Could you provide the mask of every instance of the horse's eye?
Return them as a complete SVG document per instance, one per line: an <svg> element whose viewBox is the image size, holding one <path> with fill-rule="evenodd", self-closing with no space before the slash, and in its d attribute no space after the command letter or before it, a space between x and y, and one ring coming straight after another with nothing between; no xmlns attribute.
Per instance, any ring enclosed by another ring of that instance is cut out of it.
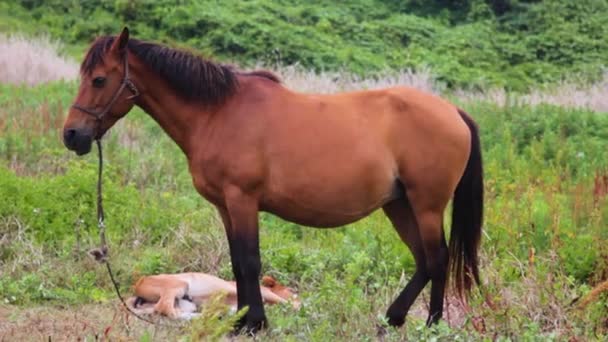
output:
<svg viewBox="0 0 608 342"><path fill-rule="evenodd" d="M98 88L102 88L105 84L106 78L104 77L97 77L93 79L92 83L94 87Z"/></svg>

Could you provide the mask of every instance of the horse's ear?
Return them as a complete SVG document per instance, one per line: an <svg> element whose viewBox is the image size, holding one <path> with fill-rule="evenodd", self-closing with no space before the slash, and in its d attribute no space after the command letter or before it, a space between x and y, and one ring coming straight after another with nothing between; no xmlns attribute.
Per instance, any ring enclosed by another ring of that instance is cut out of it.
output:
<svg viewBox="0 0 608 342"><path fill-rule="evenodd" d="M129 31L127 27L124 27L122 31L115 41L114 41L112 45L111 50L122 56L126 51L127 44L129 39Z"/></svg>

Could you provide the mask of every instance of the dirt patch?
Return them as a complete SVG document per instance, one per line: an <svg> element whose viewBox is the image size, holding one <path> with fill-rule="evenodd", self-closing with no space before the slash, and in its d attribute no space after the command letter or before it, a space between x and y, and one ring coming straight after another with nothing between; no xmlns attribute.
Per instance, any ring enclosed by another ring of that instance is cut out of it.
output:
<svg viewBox="0 0 608 342"><path fill-rule="evenodd" d="M7 305L0 305L0 342L11 341L137 341L143 340L158 341L175 341L188 334L190 323L164 319L159 317L155 317L161 325L152 325L129 315L121 306L114 302L101 304L88 304L76 306L63 306L57 305L40 306L28 308L24 307ZM454 298L449 298L445 303L443 317L450 327L455 328L462 327L467 318L467 310L462 303ZM428 290L415 302L408 315L408 319L418 319L424 321L428 315ZM226 340L248 340L244 338L226 338Z"/></svg>
<svg viewBox="0 0 608 342"><path fill-rule="evenodd" d="M442 318L450 327L458 329L463 327L467 319L469 310L462 301L454 297L447 297L444 301L443 317ZM430 297L426 290L420 296L411 307L407 317L411 319L414 318L426 321L429 313L429 305Z"/></svg>
<svg viewBox="0 0 608 342"><path fill-rule="evenodd" d="M184 323L161 321L172 326L157 327L140 321L126 313L120 306L111 304L92 304L79 306L47 306L31 308L26 308L4 305L0 307L0 341L72 341L95 340L130 341L137 341L146 336L155 341L168 341L184 334Z"/></svg>

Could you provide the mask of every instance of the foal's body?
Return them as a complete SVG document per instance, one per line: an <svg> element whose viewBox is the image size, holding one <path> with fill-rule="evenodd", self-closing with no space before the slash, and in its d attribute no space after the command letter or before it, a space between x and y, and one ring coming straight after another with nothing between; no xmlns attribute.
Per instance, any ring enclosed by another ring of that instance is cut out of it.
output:
<svg viewBox="0 0 608 342"><path fill-rule="evenodd" d="M173 318L189 319L195 317L199 308L205 304L215 295L225 294L224 302L236 311L237 305L237 291L235 282L225 280L209 274L188 272L186 273L150 275L142 277L134 284L133 288L135 297L129 298L127 302L131 309L140 314L158 314ZM295 309L299 309L300 303L292 290L280 284L272 277L264 276L262 282L261 291L263 302L268 304L291 303Z"/></svg>
<svg viewBox="0 0 608 342"><path fill-rule="evenodd" d="M402 325L407 311L424 286L432 279L429 324L441 318L448 266L458 290L469 289L472 279L478 282L477 251L481 230L483 203L482 165L477 128L471 119L453 105L433 95L405 87L327 95L298 94L285 88L273 75L262 71L244 73L165 47L129 39L126 29L118 38L104 37L94 43L83 63L81 88L65 125L64 140L67 147L81 154L89 152L92 138L98 138L135 105L141 106L164 129L186 154L194 185L198 192L217 207L226 229L237 287L238 307L250 306L241 324L254 331L266 322L258 280L260 271L258 211L267 211L292 222L315 227L336 227L359 220L381 207L414 255L417 267L416 273L386 313L390 325ZM453 195L455 199L449 250L443 232L443 212ZM106 78L111 85L104 90ZM100 113L92 110L103 106Z"/></svg>

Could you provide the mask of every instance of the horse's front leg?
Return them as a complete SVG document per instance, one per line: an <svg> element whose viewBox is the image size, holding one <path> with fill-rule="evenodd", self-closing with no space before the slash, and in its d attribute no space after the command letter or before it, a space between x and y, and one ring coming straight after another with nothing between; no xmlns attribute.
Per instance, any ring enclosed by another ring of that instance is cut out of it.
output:
<svg viewBox="0 0 608 342"><path fill-rule="evenodd" d="M259 281L261 266L259 246L258 207L257 199L246 194L237 187L231 187L225 190L225 208L218 208L224 222L229 243L232 266L237 285L237 293L238 309L248 306L247 314L240 320L236 329L239 330L245 327L248 333L253 333L267 326L267 322L264 310Z"/></svg>

